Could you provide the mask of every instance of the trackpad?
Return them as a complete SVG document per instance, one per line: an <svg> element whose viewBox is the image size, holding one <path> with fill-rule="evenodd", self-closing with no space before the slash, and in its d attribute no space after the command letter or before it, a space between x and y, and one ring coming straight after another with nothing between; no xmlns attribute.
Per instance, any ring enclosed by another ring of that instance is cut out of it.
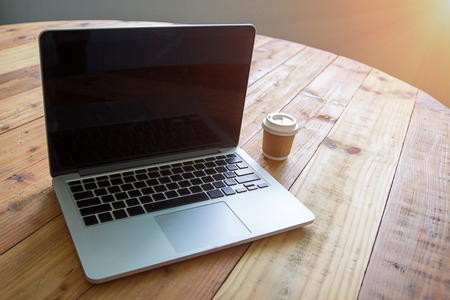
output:
<svg viewBox="0 0 450 300"><path fill-rule="evenodd" d="M247 235L251 232L247 228L227 205L223 202L219 202L213 204L207 205L163 215L155 216L156 220L176 252L184 252L198 249L222 246L224 243L231 242L236 239Z"/></svg>

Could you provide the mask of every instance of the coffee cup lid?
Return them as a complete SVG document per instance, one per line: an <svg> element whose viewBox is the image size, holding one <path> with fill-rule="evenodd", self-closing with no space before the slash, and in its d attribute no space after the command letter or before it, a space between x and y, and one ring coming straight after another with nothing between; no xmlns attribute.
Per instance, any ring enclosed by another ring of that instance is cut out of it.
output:
<svg viewBox="0 0 450 300"><path fill-rule="evenodd" d="M298 131L298 125L295 118L287 114L281 113L271 113L262 121L262 125L263 129L273 134L277 135L288 136L295 135Z"/></svg>

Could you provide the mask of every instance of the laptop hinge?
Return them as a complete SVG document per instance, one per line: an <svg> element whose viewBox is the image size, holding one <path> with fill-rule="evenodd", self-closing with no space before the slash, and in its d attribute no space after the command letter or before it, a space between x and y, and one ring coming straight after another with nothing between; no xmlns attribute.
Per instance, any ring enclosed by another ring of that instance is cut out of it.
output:
<svg viewBox="0 0 450 300"><path fill-rule="evenodd" d="M216 148L212 149L201 150L193 152L170 155L162 157L157 157L153 158L136 160L119 163L108 165L99 166L90 168L80 169L78 172L81 177L117 171L141 167L145 166L158 164L187 159L193 158L206 155L221 153L220 149Z"/></svg>

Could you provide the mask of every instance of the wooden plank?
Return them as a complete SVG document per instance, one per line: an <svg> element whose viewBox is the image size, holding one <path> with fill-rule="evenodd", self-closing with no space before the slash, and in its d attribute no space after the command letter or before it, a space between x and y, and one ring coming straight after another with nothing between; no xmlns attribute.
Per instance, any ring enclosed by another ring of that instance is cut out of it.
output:
<svg viewBox="0 0 450 300"><path fill-rule="evenodd" d="M0 101L0 134L11 130L29 122L38 119L42 117L44 113L41 87L35 88Z"/></svg>
<svg viewBox="0 0 450 300"><path fill-rule="evenodd" d="M450 121L450 110L442 106L436 101L432 101L422 94L416 105L397 172L388 201L375 245L360 293L360 299L443 299L450 295L450 218L448 212L450 201L450 187L449 183L450 171L449 157L450 147L449 125ZM430 109L431 103L436 109Z"/></svg>
<svg viewBox="0 0 450 300"><path fill-rule="evenodd" d="M316 219L312 225L253 243L217 294L216 298L261 299L283 298L292 299L300 298L311 299L355 299L359 290L396 168L418 90L379 71L373 70L309 163L293 186L291 192L315 213Z"/></svg>
<svg viewBox="0 0 450 300"><path fill-rule="evenodd" d="M420 90L418 96L416 103L416 105L419 105L425 108L431 109L434 110L444 111L448 112L449 108L432 97L426 93Z"/></svg>
<svg viewBox="0 0 450 300"><path fill-rule="evenodd" d="M48 161L45 159L7 178L0 181L0 250L0 254L2 254L61 213L60 208L56 200L54 192L51 186L51 179L48 170Z"/></svg>
<svg viewBox="0 0 450 300"><path fill-rule="evenodd" d="M37 42L32 42L13 47L0 50L0 74L4 74L37 65L39 65L39 61L38 50Z"/></svg>
<svg viewBox="0 0 450 300"><path fill-rule="evenodd" d="M44 121L42 117L36 120L6 133L0 135L0 145L3 145L0 149L0 155L1 159L0 164L0 180L8 178L19 173L23 170L36 163L47 158L47 147L46 142Z"/></svg>
<svg viewBox="0 0 450 300"><path fill-rule="evenodd" d="M62 216L59 216L40 230L39 230L9 251L0 256L0 287L2 299L56 299L62 297L69 299L75 299L86 291L90 285L85 279L68 231Z"/></svg>
<svg viewBox="0 0 450 300"><path fill-rule="evenodd" d="M246 141L245 137L250 137L257 133L260 128L260 122L269 112L276 111L285 106L297 96L305 86L306 86L332 62L337 56L328 52L306 47L265 76L253 83L248 89L241 134L240 144L244 144Z"/></svg>
<svg viewBox="0 0 450 300"><path fill-rule="evenodd" d="M254 48L256 48L268 42L274 38L262 35L256 35L255 37Z"/></svg>
<svg viewBox="0 0 450 300"><path fill-rule="evenodd" d="M60 213L59 207L54 199L48 196L53 194L48 166L43 118L35 121L0 135L0 158L0 228L3 228L0 232L0 253L3 253L16 244Z"/></svg>
<svg viewBox="0 0 450 300"><path fill-rule="evenodd" d="M299 170L303 170L323 140L337 121L357 90L365 79L371 68L346 58L339 57L316 78L291 102L281 111L295 117L301 129L294 140L290 156L285 161L277 161L266 159L262 154L261 148L262 142L262 129L247 143L242 147L282 184L289 189L299 174Z"/></svg>
<svg viewBox="0 0 450 300"><path fill-rule="evenodd" d="M5 74L0 74L0 106L3 100L16 95L19 93L27 91L41 86L40 71L39 66L36 66L28 68Z"/></svg>
<svg viewBox="0 0 450 300"><path fill-rule="evenodd" d="M274 69L282 63L306 47L300 44L292 43L287 43L286 41L278 39L271 39L263 44L257 43L260 38L257 37L257 41L255 41L255 47L253 53L250 76L249 77L249 85L250 85L260 78Z"/></svg>

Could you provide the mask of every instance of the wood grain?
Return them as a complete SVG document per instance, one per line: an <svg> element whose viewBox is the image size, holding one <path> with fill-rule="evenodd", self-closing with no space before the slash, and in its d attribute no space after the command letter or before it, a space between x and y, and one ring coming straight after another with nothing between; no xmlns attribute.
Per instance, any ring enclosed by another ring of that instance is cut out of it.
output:
<svg viewBox="0 0 450 300"><path fill-rule="evenodd" d="M61 214L60 208L57 202L55 194L51 185L51 178L48 171L48 161L44 159L17 172L7 178L1 179L0 184L0 254L4 253L57 216Z"/></svg>
<svg viewBox="0 0 450 300"><path fill-rule="evenodd" d="M43 106L41 88L37 87L29 90L1 101L0 106L0 133L5 132L31 121L42 118L43 114Z"/></svg>
<svg viewBox="0 0 450 300"><path fill-rule="evenodd" d="M287 44L283 40L277 39L272 38L263 40L258 36L256 40L252 58L251 70L249 78L249 85L253 84L257 80L271 71L294 55L301 50L306 47L303 45L291 43Z"/></svg>
<svg viewBox="0 0 450 300"><path fill-rule="evenodd" d="M67 299L72 299L81 295L90 285L86 280L66 226L63 218L61 215L1 256L0 257L0 289L2 292L0 298L5 299L57 299L63 297Z"/></svg>
<svg viewBox="0 0 450 300"><path fill-rule="evenodd" d="M450 222L448 202L450 198L450 167L448 153L450 115L449 111L429 109L421 104L426 99L422 98L414 111L397 173L402 175L395 178L368 269L360 293L360 299L440 299L444 295L450 295Z"/></svg>
<svg viewBox="0 0 450 300"><path fill-rule="evenodd" d="M376 234L407 130L417 91L418 90L400 82L374 69L364 83L291 189L292 193L315 213L316 221L310 226L253 243L218 293L216 298L261 299L285 298L326 299L355 299L358 293Z"/></svg>
<svg viewBox="0 0 450 300"><path fill-rule="evenodd" d="M39 57L35 55L38 51L36 42L24 44L10 48L0 50L0 74L17 71L18 70L34 66L39 64Z"/></svg>
<svg viewBox="0 0 450 300"><path fill-rule="evenodd" d="M298 176L300 170L304 168L341 115L347 105L368 74L371 68L345 58L339 57L325 70L321 73L294 98L282 111L295 117L299 125L300 129L294 140L290 156L285 161L276 161L264 158L261 150L262 140L262 130L260 126L257 135L242 147L282 184L289 189Z"/></svg>
<svg viewBox="0 0 450 300"><path fill-rule="evenodd" d="M142 26L161 24L153 22L106 21L77 21L43 22L0 26L0 292L0 299L47 299L51 298L116 299L209 299L213 297L231 299L307 299L311 298L332 299L387 299L443 299L450 293L449 262L448 256L450 241L448 212L449 194L449 109L425 93L370 67L325 51L261 35L256 37L240 145L267 170L316 214L316 222L303 228L218 252L99 285L91 285L86 280L52 188L48 168L36 38L43 29L65 27ZM283 111L295 116L301 127L290 156L286 161L276 163L261 156L261 121L268 112Z"/></svg>
<svg viewBox="0 0 450 300"><path fill-rule="evenodd" d="M334 54L327 52L306 47L276 68L276 72L271 72L267 74L259 80L255 81L248 89L243 121L241 135L245 137L250 137L257 133L260 129L260 122L268 113L278 111L290 102L296 96L300 93L302 89L306 86L330 64L336 57ZM245 143L245 140L241 138L241 144Z"/></svg>

